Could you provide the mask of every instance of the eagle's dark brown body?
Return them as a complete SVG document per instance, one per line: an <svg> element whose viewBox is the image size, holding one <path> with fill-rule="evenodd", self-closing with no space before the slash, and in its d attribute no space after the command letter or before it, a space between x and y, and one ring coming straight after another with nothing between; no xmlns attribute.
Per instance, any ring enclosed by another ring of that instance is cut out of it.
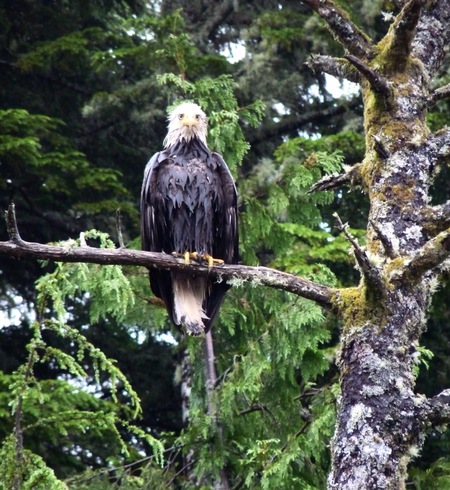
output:
<svg viewBox="0 0 450 490"><path fill-rule="evenodd" d="M237 197L235 186L227 165L219 154L210 151L201 139L193 137L187 143L184 139L154 155L146 166L141 196L141 229L143 250L171 253L195 252L199 254L207 254L226 263L237 263L238 257ZM229 286L225 283L190 273L153 270L149 272L152 292L164 301L170 317L175 325L193 335L198 335L210 329Z"/></svg>

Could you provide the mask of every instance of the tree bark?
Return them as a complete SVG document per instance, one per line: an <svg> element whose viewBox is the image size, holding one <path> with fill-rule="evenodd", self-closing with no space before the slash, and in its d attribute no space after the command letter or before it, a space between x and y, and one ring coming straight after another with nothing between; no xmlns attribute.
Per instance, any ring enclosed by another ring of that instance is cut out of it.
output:
<svg viewBox="0 0 450 490"><path fill-rule="evenodd" d="M420 447L436 413L435 420L447 417L449 396L444 396L432 402L414 393L415 379L413 368L419 361L418 344L425 327L426 314L441 268L449 264L450 237L448 203L431 209L429 191L435 166L450 155L450 140L448 128L432 136L426 125L426 112L430 103L448 93L447 88L442 89L435 95L430 92L430 80L439 67L449 38L450 2L446 0L431 2L412 0L406 2L384 38L375 46L348 20L348 16L330 0L318 2L306 1L327 23L349 54L344 57L359 73L364 107L364 123L366 138L366 156L357 169L358 185L362 185L370 199L366 251L367 263L355 247L355 255L363 276L359 286L336 294L336 308L344 323L338 366L340 370L341 396L332 448L332 470L328 480L330 489L404 489L408 462ZM344 174L318 184L313 190L352 184L354 175ZM331 63L329 58L322 57L324 70L342 66L342 60ZM322 60L316 59L313 67L317 69Z"/></svg>

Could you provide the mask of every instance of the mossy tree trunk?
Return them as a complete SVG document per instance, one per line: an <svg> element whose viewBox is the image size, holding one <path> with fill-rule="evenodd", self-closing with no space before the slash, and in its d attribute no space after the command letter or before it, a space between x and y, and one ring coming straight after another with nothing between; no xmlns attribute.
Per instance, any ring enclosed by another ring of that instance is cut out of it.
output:
<svg viewBox="0 0 450 490"><path fill-rule="evenodd" d="M367 192L370 202L366 248L362 249L354 242L355 256L361 270L361 282L358 288L336 291L334 305L344 324L339 362L341 381L341 398L332 450L332 471L329 478L329 489L404 489L409 459L418 452L428 428L447 419L449 410L446 393L430 400L414 392L414 367L419 361L418 342L425 328L427 309L442 269L449 266L450 234L450 202L431 207L429 190L439 164L448 159L450 151L450 131L447 127L432 135L426 124L427 109L440 98L450 94L448 86L431 93L430 84L444 57L444 50L450 39L450 0L398 2L401 9L384 38L376 45L350 21L348 15L331 1L304 1L323 17L347 53L341 60L322 56L310 61L313 67L360 82L364 106L366 153L363 161L343 175L319 184L315 188L331 188L342 184L359 185Z"/></svg>

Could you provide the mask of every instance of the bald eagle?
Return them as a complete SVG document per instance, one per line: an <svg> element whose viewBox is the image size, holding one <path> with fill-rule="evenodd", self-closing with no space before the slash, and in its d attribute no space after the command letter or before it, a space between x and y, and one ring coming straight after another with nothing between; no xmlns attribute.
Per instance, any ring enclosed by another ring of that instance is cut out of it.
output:
<svg viewBox="0 0 450 490"><path fill-rule="evenodd" d="M237 194L234 182L226 163L220 155L209 150L207 144L207 121L205 113L197 104L185 102L175 108L168 116L168 132L164 142L164 149L151 158L145 169L141 195L141 234L143 250L183 255L188 260L192 255L205 258L212 264L211 258L218 259L226 263L237 263L238 257ZM164 302L170 318L180 331L195 336L208 332L214 321L229 285L207 277L190 272L151 270L149 274L151 288L154 294Z"/></svg>

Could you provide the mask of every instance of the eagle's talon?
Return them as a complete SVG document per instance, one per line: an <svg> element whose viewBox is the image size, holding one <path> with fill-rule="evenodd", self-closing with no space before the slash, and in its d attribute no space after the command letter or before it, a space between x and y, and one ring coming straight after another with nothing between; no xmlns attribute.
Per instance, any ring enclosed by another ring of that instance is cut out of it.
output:
<svg viewBox="0 0 450 490"><path fill-rule="evenodd" d="M210 268L214 266L215 265L220 265L224 264L224 261L221 259L215 258L212 256L208 254L202 254L201 258L208 263L208 267Z"/></svg>
<svg viewBox="0 0 450 490"><path fill-rule="evenodd" d="M184 261L185 265L190 265L191 260L198 261L199 261L199 254L196 252L191 252L187 251L183 253L173 252L172 251L172 255L175 257L182 258Z"/></svg>

